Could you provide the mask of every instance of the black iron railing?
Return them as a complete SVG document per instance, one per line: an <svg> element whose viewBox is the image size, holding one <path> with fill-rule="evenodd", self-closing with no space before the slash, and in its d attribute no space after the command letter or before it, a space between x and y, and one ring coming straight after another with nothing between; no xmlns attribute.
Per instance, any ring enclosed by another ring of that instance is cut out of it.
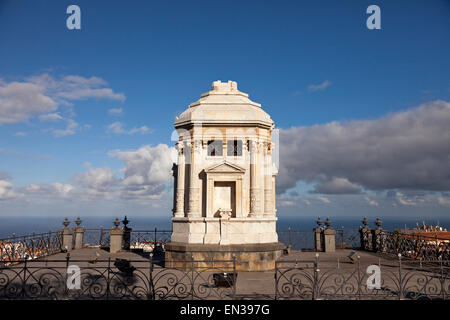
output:
<svg viewBox="0 0 450 320"><path fill-rule="evenodd" d="M162 267L153 262L153 258L138 260L126 260L125 267L122 262L109 259L92 261L80 260L71 260L69 254L65 260L39 260L31 261L23 260L22 263L6 267L0 267L0 299L45 299L115 300L120 299L171 300L187 299L192 300L214 299L218 300L229 299L234 299L236 290L236 272L235 261L215 261L215 265L231 265L231 267L202 267L198 261L192 261L193 268ZM225 276L230 274L234 277Z"/></svg>
<svg viewBox="0 0 450 320"><path fill-rule="evenodd" d="M107 248L111 245L109 244L110 240L109 229L99 228L88 228L84 230L83 241L83 247L92 247Z"/></svg>
<svg viewBox="0 0 450 320"><path fill-rule="evenodd" d="M289 228L286 230L277 230L278 237L279 241L285 244L289 248L293 250L313 251L315 249L314 230L297 230ZM342 228L336 230L336 248L341 249L351 249L360 247L360 240L359 231L356 229L346 229Z"/></svg>
<svg viewBox="0 0 450 320"><path fill-rule="evenodd" d="M264 289L264 294L237 294L237 281L243 281L239 287L245 287L245 279L240 279L236 269L236 261L182 261L184 267L161 266L154 262L152 258L136 260L72 260L68 254L66 259L54 260L42 259L24 260L12 265L0 267L0 299L56 299L105 300L128 299L163 300L201 300L248 299L265 297L271 299L357 299L362 300L381 299L413 299L448 300L450 296L450 268L441 260L428 264L413 260L405 260L400 255L396 261L355 257L354 261L346 260L319 260L318 256L312 260L276 261L274 273L274 284L266 283L271 290Z"/></svg>
<svg viewBox="0 0 450 320"><path fill-rule="evenodd" d="M439 260L446 261L450 260L450 239L440 238L437 233L404 233L396 231L391 232L383 230L368 230L360 229L360 236L363 249L370 251L392 255L396 255L400 254L405 257L423 261L437 261Z"/></svg>
<svg viewBox="0 0 450 320"><path fill-rule="evenodd" d="M35 234L20 236L14 236L0 240L0 264L8 264L17 262L23 259L35 259L57 253L61 252L62 242L62 236L61 232L49 232L45 233Z"/></svg>
<svg viewBox="0 0 450 320"><path fill-rule="evenodd" d="M450 269L443 260L435 261L434 265L426 265L418 261L404 261L400 255L397 261L384 262L373 260L362 260L358 257L355 262L334 260L335 261L319 261L318 257L309 261L276 261L275 280L275 299L362 299L366 300L377 299L424 299L431 300L438 299L445 300L449 299L450 289ZM379 277L378 287L376 277Z"/></svg>
<svg viewBox="0 0 450 320"><path fill-rule="evenodd" d="M132 230L130 237L130 249L141 249L145 251L152 251L156 246L160 246L164 247L166 243L170 242L172 230L160 230L156 228L152 230Z"/></svg>

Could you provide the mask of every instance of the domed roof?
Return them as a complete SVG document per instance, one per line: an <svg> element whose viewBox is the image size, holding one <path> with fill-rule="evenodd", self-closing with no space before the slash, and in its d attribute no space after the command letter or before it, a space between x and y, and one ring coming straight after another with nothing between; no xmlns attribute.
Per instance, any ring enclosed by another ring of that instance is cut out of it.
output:
<svg viewBox="0 0 450 320"><path fill-rule="evenodd" d="M191 104L187 110L183 112L180 116L175 118L174 124L176 128L191 124L212 125L226 125L259 126L269 128L273 127L273 122L270 117L261 107L261 105L252 101L248 98L248 94L241 92L237 89L237 83L233 81L229 81L223 83L219 80L212 83L212 90L206 93L202 94L199 100Z"/></svg>

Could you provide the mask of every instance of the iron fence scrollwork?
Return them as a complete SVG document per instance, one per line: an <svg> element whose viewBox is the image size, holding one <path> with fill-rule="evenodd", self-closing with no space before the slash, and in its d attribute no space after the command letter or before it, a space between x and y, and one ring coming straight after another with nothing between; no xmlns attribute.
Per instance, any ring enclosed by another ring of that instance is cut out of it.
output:
<svg viewBox="0 0 450 320"><path fill-rule="evenodd" d="M379 287L372 287L367 284L372 281L373 274L367 273L369 265L374 265L363 261L358 257L356 264L335 266L330 266L329 261L321 266L318 257L311 261L277 261L275 272L275 299L330 299L371 300L383 299L444 300L449 299L450 281L450 270L442 260L436 262L439 267L425 267L417 261L403 261L400 254L397 263L378 263L380 279Z"/></svg>
<svg viewBox="0 0 450 320"><path fill-rule="evenodd" d="M154 262L151 256L147 259L127 261L133 266L132 271L121 268L121 266L110 259L91 262L84 260L71 260L69 252L64 260L37 260L29 261L24 259L13 265L0 267L0 299L18 299L25 300L32 299L55 300L65 299L86 300L98 300L137 299L152 300L193 299L197 300L210 299L234 299L236 292L236 261L215 261L216 267L204 267L200 266L204 261L192 261L192 268L161 267ZM234 276L224 278L228 285L217 285L216 274L230 274ZM68 268L72 265L80 267L80 277L78 282Z"/></svg>

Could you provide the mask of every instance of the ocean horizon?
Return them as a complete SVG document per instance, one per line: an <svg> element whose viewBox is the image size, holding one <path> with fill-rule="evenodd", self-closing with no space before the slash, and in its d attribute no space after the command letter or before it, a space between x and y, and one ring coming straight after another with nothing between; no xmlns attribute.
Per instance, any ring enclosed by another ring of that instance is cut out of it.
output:
<svg viewBox="0 0 450 320"><path fill-rule="evenodd" d="M62 223L65 217L55 217L30 216L26 217L0 217L0 238L6 238L13 235L20 236L35 233L40 233L59 230L63 227ZM423 222L428 225L439 225L450 231L450 217L384 217L380 216L383 222L382 228L390 231L401 228L414 228ZM152 230L156 228L160 230L171 230L171 216L165 217L147 217L127 215L127 218L130 222L128 226L135 230ZM317 217L309 216L302 216L296 217L288 216L286 217L280 216L277 222L277 230L286 230L290 228L293 230L312 230L316 225ZM330 216L331 224L331 228L354 230L362 226L362 221L363 217L348 216L344 217L338 216L334 217ZM87 217L81 217L82 222L81 226L87 228L100 228L109 229L113 228L113 222L116 216L91 216ZM376 217L368 217L369 227L375 227L375 223ZM69 227L74 227L76 217L68 217L70 223ZM325 221L326 217L321 217L322 221ZM122 220L123 216L118 218Z"/></svg>

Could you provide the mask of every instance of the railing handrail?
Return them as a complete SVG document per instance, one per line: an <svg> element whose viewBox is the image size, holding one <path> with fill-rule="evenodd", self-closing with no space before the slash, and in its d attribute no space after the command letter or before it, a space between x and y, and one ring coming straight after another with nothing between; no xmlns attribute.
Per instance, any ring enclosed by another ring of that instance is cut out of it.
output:
<svg viewBox="0 0 450 320"><path fill-rule="evenodd" d="M23 235L13 235L6 238L2 238L1 237L0 242L9 242L6 240L16 240L22 238L28 238L37 237L54 234L58 234L61 232L59 231L48 231L50 232L38 233L34 233Z"/></svg>

